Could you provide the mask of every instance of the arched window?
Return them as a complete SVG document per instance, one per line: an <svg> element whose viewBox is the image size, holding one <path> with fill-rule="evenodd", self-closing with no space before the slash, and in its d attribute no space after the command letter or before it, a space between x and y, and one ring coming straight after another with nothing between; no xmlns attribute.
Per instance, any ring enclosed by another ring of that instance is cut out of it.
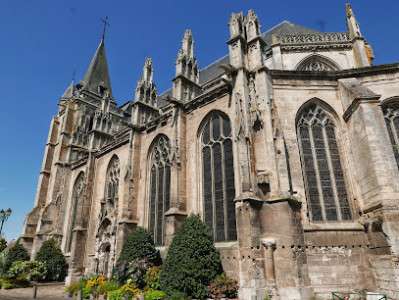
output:
<svg viewBox="0 0 399 300"><path fill-rule="evenodd" d="M303 71L328 71L339 70L339 67L332 61L326 57L318 55L312 55L304 59L297 65L296 70Z"/></svg>
<svg viewBox="0 0 399 300"><path fill-rule="evenodd" d="M149 227L154 236L154 242L158 245L164 245L165 225L165 213L170 209L170 182L171 178L170 157L170 144L169 139L165 136L160 136L157 140L153 147L150 158L150 196L149 219Z"/></svg>
<svg viewBox="0 0 399 300"><path fill-rule="evenodd" d="M235 196L233 152L230 123L228 117L223 114L216 114L209 118L205 125L201 136L202 152L203 176L203 193L204 217L206 225L210 228L213 233L215 242L237 240L236 226L235 207L234 200Z"/></svg>
<svg viewBox="0 0 399 300"><path fill-rule="evenodd" d="M390 140L398 167L399 167L399 111L399 102L390 102L382 106L384 117L389 135Z"/></svg>
<svg viewBox="0 0 399 300"><path fill-rule="evenodd" d="M69 236L67 246L67 252L71 252L72 240L72 232L76 225L79 205L82 206L83 202L83 198L84 192L83 194L85 184L84 181L84 174L85 173L81 172L75 181L72 197L72 202L71 220L69 232ZM83 207L80 208L83 209Z"/></svg>
<svg viewBox="0 0 399 300"><path fill-rule="evenodd" d="M110 204L112 204L117 210L118 204L118 190L119 186L120 168L119 160L117 156L113 156L108 166L107 173L106 189L105 194L106 201Z"/></svg>
<svg viewBox="0 0 399 300"><path fill-rule="evenodd" d="M314 103L303 110L298 118L297 126L304 179L308 201L311 220L316 221L332 221L351 220L351 215L345 183L336 136L336 129L334 124L326 112L318 105Z"/></svg>

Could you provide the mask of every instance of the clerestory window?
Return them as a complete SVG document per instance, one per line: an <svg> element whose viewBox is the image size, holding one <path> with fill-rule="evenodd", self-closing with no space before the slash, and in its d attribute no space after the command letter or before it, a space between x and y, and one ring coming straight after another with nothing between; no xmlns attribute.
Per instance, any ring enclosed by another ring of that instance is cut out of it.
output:
<svg viewBox="0 0 399 300"><path fill-rule="evenodd" d="M391 144L394 154L397 165L399 168L399 102L391 102L387 104L382 106L382 108L386 125L388 131Z"/></svg>
<svg viewBox="0 0 399 300"><path fill-rule="evenodd" d="M150 181L150 188L149 227L153 234L156 245L164 245L165 227L165 213L170 209L170 188L171 178L170 155L170 144L169 139L165 136L159 137L154 146L151 154Z"/></svg>
<svg viewBox="0 0 399 300"><path fill-rule="evenodd" d="M351 219L351 213L347 194L345 181L340 158L340 154L336 137L336 128L332 120L324 110L318 104L312 104L303 110L298 119L297 128L305 186L311 220L316 221L339 221Z"/></svg>
<svg viewBox="0 0 399 300"><path fill-rule="evenodd" d="M228 117L223 114L217 114L209 118L205 125L201 136L202 152L203 174L203 191L204 219L206 224L213 233L215 242L226 241L232 241L237 239L236 226L235 203L234 204L235 193L234 176L233 153L233 147L231 135L231 127Z"/></svg>

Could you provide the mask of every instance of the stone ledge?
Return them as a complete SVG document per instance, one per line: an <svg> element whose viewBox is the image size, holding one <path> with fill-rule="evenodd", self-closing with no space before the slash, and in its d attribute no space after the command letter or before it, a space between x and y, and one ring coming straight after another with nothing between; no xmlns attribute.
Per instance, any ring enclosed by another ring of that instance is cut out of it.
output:
<svg viewBox="0 0 399 300"><path fill-rule="evenodd" d="M330 223L316 224L304 225L303 229L305 232L318 231L364 231L364 227L359 224L350 222L352 223Z"/></svg>

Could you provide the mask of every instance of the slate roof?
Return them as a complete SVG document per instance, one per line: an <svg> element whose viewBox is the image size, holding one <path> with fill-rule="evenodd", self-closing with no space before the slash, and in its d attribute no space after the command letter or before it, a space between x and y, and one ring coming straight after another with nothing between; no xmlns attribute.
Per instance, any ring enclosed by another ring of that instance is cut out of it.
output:
<svg viewBox="0 0 399 300"><path fill-rule="evenodd" d="M84 76L83 80L78 83L85 89L95 94L98 94L98 88L100 85L105 88L109 91L112 99L113 99L112 95L112 91L109 73L104 44L104 40L102 39L90 64Z"/></svg>
<svg viewBox="0 0 399 300"><path fill-rule="evenodd" d="M322 33L322 32L289 22L290 21L284 21L272 28L262 34L262 38L266 43L269 47L272 43L272 35L290 35L313 34L318 34ZM221 75L225 71L218 67L222 64L229 64L229 54L228 54L214 62L201 70L200 69L199 80L201 85ZM172 87L158 96L158 106L162 106L167 103L161 99L166 95L172 96L173 89Z"/></svg>

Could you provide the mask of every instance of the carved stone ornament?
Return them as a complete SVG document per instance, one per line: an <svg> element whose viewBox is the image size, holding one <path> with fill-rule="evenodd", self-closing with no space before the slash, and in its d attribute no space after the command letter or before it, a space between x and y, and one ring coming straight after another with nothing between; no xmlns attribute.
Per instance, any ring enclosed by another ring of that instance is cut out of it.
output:
<svg viewBox="0 0 399 300"><path fill-rule="evenodd" d="M253 76L250 77L249 86L249 94L250 100L249 113L251 121L251 125L254 130L257 130L263 127L263 120L261 115L261 111L259 108L259 97L256 92L255 83Z"/></svg>
<svg viewBox="0 0 399 300"><path fill-rule="evenodd" d="M235 101L236 103L236 115L235 122L236 134L236 138L239 139L240 137L244 137L247 136L245 132L246 130L245 122L243 118L244 108L243 100L240 94L241 93L236 93Z"/></svg>

